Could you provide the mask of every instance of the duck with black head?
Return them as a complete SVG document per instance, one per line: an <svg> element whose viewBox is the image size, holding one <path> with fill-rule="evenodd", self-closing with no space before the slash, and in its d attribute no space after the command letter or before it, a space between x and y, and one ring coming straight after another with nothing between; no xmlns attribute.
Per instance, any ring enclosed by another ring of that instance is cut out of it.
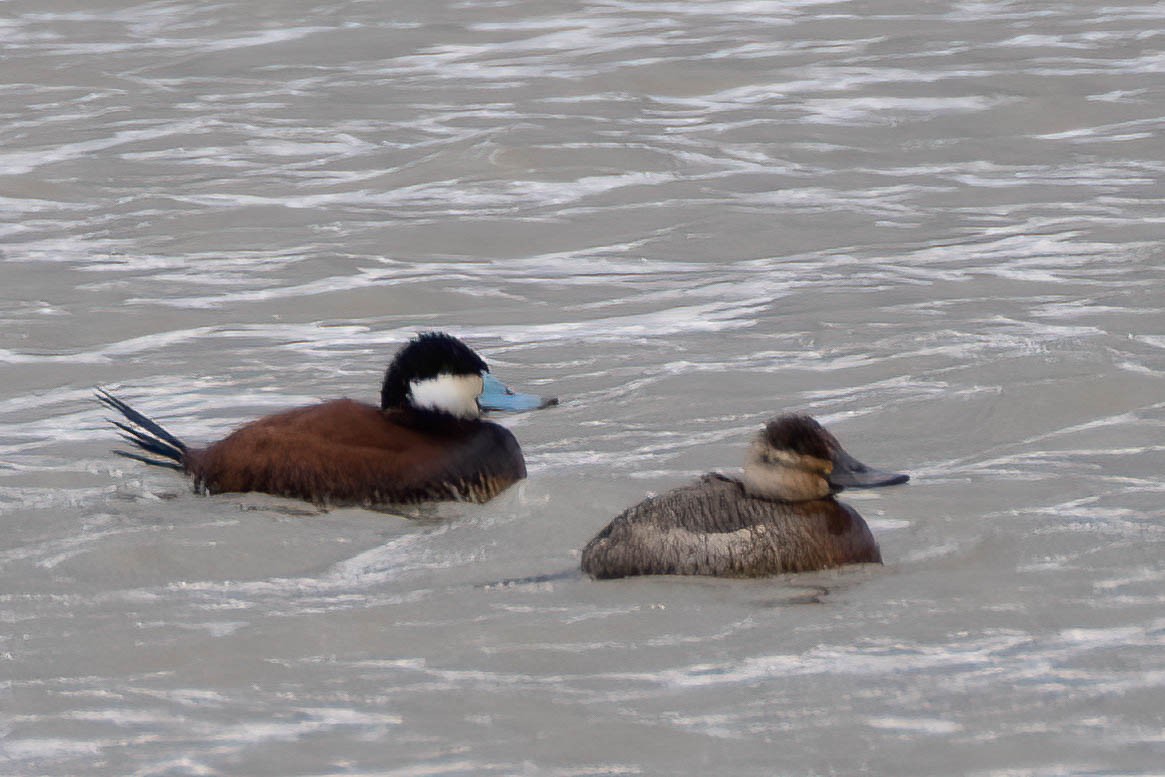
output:
<svg viewBox="0 0 1165 777"><path fill-rule="evenodd" d="M384 376L379 407L349 399L340 399L278 413L250 422L221 440L203 448L191 448L154 421L106 391L98 390L98 399L125 419L112 421L141 452L115 451L118 455L184 472L192 478L196 489L208 493L255 491L327 505L382 506L446 500L485 502L527 475L520 446L510 430L482 418L484 410L524 411L556 404L557 400L512 392L492 376L484 360L460 340L442 332L420 333L396 354Z"/></svg>
<svg viewBox="0 0 1165 777"><path fill-rule="evenodd" d="M741 479L710 473L695 483L640 502L614 519L582 551L582 570L596 579L665 574L752 577L817 570L855 563L881 563L881 555L869 527L856 511L833 497L845 487L868 488L904 483L909 476L872 469L850 456L830 433L808 415L783 415L769 422L751 443Z"/></svg>

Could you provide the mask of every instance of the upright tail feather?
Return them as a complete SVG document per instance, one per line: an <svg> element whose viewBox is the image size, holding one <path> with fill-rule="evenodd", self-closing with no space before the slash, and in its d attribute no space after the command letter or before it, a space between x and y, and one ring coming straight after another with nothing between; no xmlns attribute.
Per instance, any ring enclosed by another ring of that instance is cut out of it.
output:
<svg viewBox="0 0 1165 777"><path fill-rule="evenodd" d="M128 423L113 419L108 420L122 431L120 436L153 456L148 456L136 452L113 450L115 454L149 464L182 471L184 454L187 450L187 446L155 421L134 409L124 402L103 389L98 388L96 394L99 401L109 408L121 414ZM164 460L158 460L155 456L162 456Z"/></svg>

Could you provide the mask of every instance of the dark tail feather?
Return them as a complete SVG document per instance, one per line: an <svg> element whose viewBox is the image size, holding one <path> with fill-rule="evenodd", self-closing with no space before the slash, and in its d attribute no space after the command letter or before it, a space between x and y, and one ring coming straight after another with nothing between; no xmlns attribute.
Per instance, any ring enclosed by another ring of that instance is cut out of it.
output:
<svg viewBox="0 0 1165 777"><path fill-rule="evenodd" d="M177 451L174 447L166 443L161 442L153 437L118 421L110 419L113 424L124 431L121 438L151 453L174 459L176 454L180 457L182 451Z"/></svg>
<svg viewBox="0 0 1165 777"><path fill-rule="evenodd" d="M582 574L576 567L558 572L518 578L511 578L485 584L480 584L474 587L483 589L506 588L522 585L550 583L564 580L581 579Z"/></svg>
<svg viewBox="0 0 1165 777"><path fill-rule="evenodd" d="M173 469L180 472L184 469L182 465L172 461L164 461L151 458L137 453L119 450L113 450L112 452L117 455L155 466Z"/></svg>
<svg viewBox="0 0 1165 777"><path fill-rule="evenodd" d="M187 446L155 421L135 410L126 403L103 389L97 388L97 399L108 407L120 413L130 424L113 419L109 420L122 431L122 438L154 456L160 456L171 461L160 460L137 453L114 450L116 454L152 465L182 470L182 463Z"/></svg>

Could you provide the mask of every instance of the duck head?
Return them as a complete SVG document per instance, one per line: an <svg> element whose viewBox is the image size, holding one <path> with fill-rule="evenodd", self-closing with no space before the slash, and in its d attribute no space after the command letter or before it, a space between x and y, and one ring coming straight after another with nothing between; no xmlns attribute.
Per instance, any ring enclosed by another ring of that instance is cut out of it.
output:
<svg viewBox="0 0 1165 777"><path fill-rule="evenodd" d="M381 410L404 408L441 414L463 420L479 419L483 411L503 411L518 412L543 408L557 403L557 399L514 392L490 374L486 362L459 339L441 332L426 332L418 335L398 352L386 371L381 391Z"/></svg>
<svg viewBox="0 0 1165 777"><path fill-rule="evenodd" d="M751 443L744 468L743 483L746 491L754 497L793 502L820 499L847 488L869 488L905 483L909 475L880 470L869 467L848 454L834 436L810 416L787 414L770 421Z"/></svg>

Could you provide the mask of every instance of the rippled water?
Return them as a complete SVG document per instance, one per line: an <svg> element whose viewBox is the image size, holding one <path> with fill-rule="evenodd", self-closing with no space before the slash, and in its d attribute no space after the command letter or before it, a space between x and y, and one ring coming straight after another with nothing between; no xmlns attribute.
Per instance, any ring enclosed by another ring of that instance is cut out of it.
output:
<svg viewBox="0 0 1165 777"><path fill-rule="evenodd" d="M1165 591L1162 459L1165 418L1165 108L1165 5L1159 2L839 2L738 0L545 2L17 2L0 18L0 529L0 658L6 678L0 772L13 774L196 775L1165 774ZM261 496L195 497L179 477L118 459L92 386L108 385L191 441L208 441L256 414L339 394L374 400L385 361L416 330L440 327L467 338L509 382L564 398L558 409L506 419L526 448L531 478L486 506L447 505L402 518L359 510L329 511ZM913 473L909 486L849 498L878 535L887 565L759 581L645 579L598 584L572 574L581 546L625 505L709 470L736 468L748 438L768 416L789 408L819 416L860 459Z"/></svg>

